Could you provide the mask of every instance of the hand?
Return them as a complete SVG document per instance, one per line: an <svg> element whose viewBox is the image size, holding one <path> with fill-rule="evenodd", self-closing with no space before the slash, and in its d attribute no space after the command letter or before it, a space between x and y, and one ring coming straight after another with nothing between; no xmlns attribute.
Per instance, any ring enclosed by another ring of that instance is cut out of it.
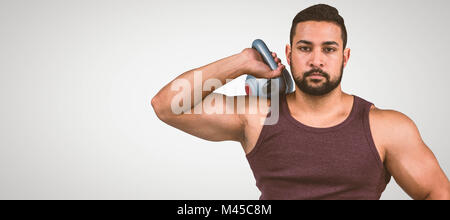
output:
<svg viewBox="0 0 450 220"><path fill-rule="evenodd" d="M243 68L244 74L248 74L253 76L257 78L269 78L267 79L274 78L280 76L282 71L285 67L281 62L281 61L274 52L271 53L274 60L278 65L278 68L275 70L271 70L269 66L265 64L261 56L255 49L251 48L245 48L241 53L242 57L246 60L245 64Z"/></svg>

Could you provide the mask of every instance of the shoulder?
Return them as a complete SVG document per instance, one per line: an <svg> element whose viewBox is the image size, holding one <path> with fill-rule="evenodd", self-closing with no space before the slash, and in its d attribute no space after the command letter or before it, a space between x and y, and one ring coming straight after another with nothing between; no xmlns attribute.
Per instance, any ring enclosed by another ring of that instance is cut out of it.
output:
<svg viewBox="0 0 450 220"><path fill-rule="evenodd" d="M412 119L410 118L406 115L398 111L394 110L386 109L382 109L378 108L373 105L372 105L369 112L369 116L371 124L373 124L388 130L395 130L400 129L402 130L415 128L416 126Z"/></svg>
<svg viewBox="0 0 450 220"><path fill-rule="evenodd" d="M244 123L244 129L243 140L241 143L243 147L245 152L248 153L252 150L255 145L264 125L264 121L266 117L270 110L271 100L266 98L251 96L245 96L245 110L244 108L245 113L240 115L243 119Z"/></svg>
<svg viewBox="0 0 450 220"><path fill-rule="evenodd" d="M412 119L406 115L398 111L394 110L384 109L380 109L372 105L369 112L369 118L370 126L374 139L381 145L385 148L389 148L399 146L403 146L408 141L416 141L420 139L420 135L416 125Z"/></svg>
<svg viewBox="0 0 450 220"><path fill-rule="evenodd" d="M271 100L267 98L252 96L250 96L246 95L248 96L243 96L243 100L241 100L242 107L241 112L244 117L249 117L265 115L269 112L271 101ZM244 104L245 101L245 106Z"/></svg>
<svg viewBox="0 0 450 220"><path fill-rule="evenodd" d="M241 114L242 120L243 120L246 127L249 127L253 128L259 124L263 125L262 124L270 110L271 100L266 98L253 96L245 96L245 105L244 109L241 110Z"/></svg>

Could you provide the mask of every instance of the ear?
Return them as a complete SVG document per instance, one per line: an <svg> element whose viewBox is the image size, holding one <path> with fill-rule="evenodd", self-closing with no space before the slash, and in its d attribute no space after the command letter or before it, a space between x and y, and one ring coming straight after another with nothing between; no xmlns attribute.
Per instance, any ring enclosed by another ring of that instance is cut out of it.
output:
<svg viewBox="0 0 450 220"><path fill-rule="evenodd" d="M286 48L285 51L288 65L291 65L290 61L291 59L291 48L289 44L286 44Z"/></svg>
<svg viewBox="0 0 450 220"><path fill-rule="evenodd" d="M350 48L346 48L346 50L345 48L343 54L344 62L344 67L345 67L350 57Z"/></svg>

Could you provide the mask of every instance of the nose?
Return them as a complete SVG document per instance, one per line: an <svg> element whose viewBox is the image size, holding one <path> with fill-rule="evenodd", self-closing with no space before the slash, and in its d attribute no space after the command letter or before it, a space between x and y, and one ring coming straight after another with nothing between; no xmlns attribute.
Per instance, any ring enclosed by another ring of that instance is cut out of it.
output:
<svg viewBox="0 0 450 220"><path fill-rule="evenodd" d="M323 56L321 51L317 49L315 49L311 54L310 58L309 63L308 65L312 68L322 68L324 65Z"/></svg>

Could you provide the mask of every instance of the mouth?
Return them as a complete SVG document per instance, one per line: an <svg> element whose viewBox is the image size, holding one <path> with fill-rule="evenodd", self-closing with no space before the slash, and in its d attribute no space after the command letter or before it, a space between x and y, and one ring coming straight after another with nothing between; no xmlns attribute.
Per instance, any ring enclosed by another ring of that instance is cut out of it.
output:
<svg viewBox="0 0 450 220"><path fill-rule="evenodd" d="M318 72L315 72L309 76L307 76L313 79L320 79L325 77L322 75L322 74Z"/></svg>

